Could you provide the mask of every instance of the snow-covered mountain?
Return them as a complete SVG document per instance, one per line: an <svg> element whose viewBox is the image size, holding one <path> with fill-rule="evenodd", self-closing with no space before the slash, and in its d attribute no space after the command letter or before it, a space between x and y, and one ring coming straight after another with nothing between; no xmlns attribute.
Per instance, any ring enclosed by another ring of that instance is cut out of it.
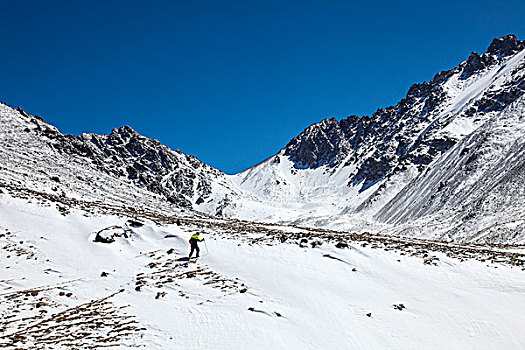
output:
<svg viewBox="0 0 525 350"><path fill-rule="evenodd" d="M278 203L282 207L295 210L287 218L296 223L352 229L386 230L390 233L458 240L482 240L493 241L524 239L525 235L524 137L525 127L525 44L511 34L494 40L483 55L473 54L454 69L438 73L431 81L413 85L405 98L395 106L379 110L371 117L352 116L342 120L326 119L309 127L276 155L238 175L235 180L240 188L256 196L261 202ZM265 219L276 220L270 214Z"/></svg>
<svg viewBox="0 0 525 350"><path fill-rule="evenodd" d="M44 122L41 118L29 115L20 108L16 109L0 103L0 147L1 173L0 180L4 186L35 191L57 196L132 208L171 214L192 209L193 204L198 204L209 198L212 194L224 198L230 191L229 182L221 172L203 163L194 157L161 145L157 140L152 140L140 135L128 126L115 129L108 135L84 134L77 137L62 134L58 129Z"/></svg>
<svg viewBox="0 0 525 350"><path fill-rule="evenodd" d="M524 134L525 88L525 43L510 35L494 40L483 55L474 53L455 68L438 73L431 81L411 86L406 97L395 106L380 109L370 117L351 116L342 120L326 119L307 128L276 155L237 175L226 175L194 158L140 135L129 127L116 128L108 135L84 134L77 137L63 134L40 119L5 105L0 105L0 134L1 183L12 188L22 188L61 197L166 214L201 213L214 216L308 226L422 237L445 240L489 242L522 242L525 238Z"/></svg>

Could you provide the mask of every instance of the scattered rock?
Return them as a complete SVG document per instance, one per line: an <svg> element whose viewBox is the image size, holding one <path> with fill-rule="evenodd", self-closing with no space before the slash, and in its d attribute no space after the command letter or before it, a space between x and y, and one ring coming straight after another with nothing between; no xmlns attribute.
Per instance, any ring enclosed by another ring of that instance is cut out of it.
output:
<svg viewBox="0 0 525 350"><path fill-rule="evenodd" d="M348 248L348 244L347 243L343 241L339 241L335 246L337 248Z"/></svg>
<svg viewBox="0 0 525 350"><path fill-rule="evenodd" d="M315 240L317 241L313 241L310 243L313 249L314 248L317 246L321 246L323 243L321 241Z"/></svg>
<svg viewBox="0 0 525 350"><path fill-rule="evenodd" d="M159 299L163 297L168 293L165 292L158 292L155 298L155 299Z"/></svg>
<svg viewBox="0 0 525 350"><path fill-rule="evenodd" d="M136 220L134 220L131 219L127 221L127 224L132 227L141 227L145 225L141 222Z"/></svg>
<svg viewBox="0 0 525 350"><path fill-rule="evenodd" d="M372 315L372 313L367 313L366 316L371 317Z"/></svg>
<svg viewBox="0 0 525 350"><path fill-rule="evenodd" d="M108 273L103 271L101 274L101 277L107 277L110 275Z"/></svg>
<svg viewBox="0 0 525 350"><path fill-rule="evenodd" d="M247 292L247 288L244 288L239 291L241 293L246 293Z"/></svg>
<svg viewBox="0 0 525 350"><path fill-rule="evenodd" d="M394 309L401 311L407 307L403 306L405 305L403 304L399 303L401 304L393 304Z"/></svg>

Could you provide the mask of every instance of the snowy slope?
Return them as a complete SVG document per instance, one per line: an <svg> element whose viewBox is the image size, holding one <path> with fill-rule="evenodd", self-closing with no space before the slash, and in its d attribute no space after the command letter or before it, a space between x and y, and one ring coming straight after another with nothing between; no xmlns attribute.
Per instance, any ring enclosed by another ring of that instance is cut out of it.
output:
<svg viewBox="0 0 525 350"><path fill-rule="evenodd" d="M225 221L185 219L180 225L155 223L146 218L117 215L94 215L75 209L65 215L56 210L51 202L32 203L3 194L0 198L0 312L0 346L34 349L69 348L127 348L142 346L151 349L220 349L243 348L313 349L326 348L349 349L517 349L525 346L524 324L525 290L523 249L514 247L511 254L504 249L438 245L420 241L390 241L369 236L339 236L335 233ZM206 231L207 250L201 243L203 257L197 262L182 260L188 249L187 239L194 231ZM110 244L94 242L97 232L127 234ZM349 248L335 248L335 242L349 242Z"/></svg>
<svg viewBox="0 0 525 350"><path fill-rule="evenodd" d="M427 170L415 179L386 206L378 214L378 219L395 223L411 222L418 218L427 221L429 217L438 224L447 221L456 228L440 238L460 237L467 235L466 239L472 239L459 222L476 229L478 241L482 238L488 241L510 241L523 238L525 227L525 101L523 97L496 118L490 120L463 140L450 152L430 165ZM408 228L404 233L410 233Z"/></svg>

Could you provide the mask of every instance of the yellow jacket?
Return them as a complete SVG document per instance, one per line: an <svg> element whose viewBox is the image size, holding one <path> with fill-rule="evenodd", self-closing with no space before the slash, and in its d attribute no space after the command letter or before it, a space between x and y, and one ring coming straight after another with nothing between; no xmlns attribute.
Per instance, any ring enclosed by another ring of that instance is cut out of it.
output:
<svg viewBox="0 0 525 350"><path fill-rule="evenodd" d="M201 241L204 239L201 239L197 233L195 234L193 234L190 239L190 243L193 243L193 240Z"/></svg>

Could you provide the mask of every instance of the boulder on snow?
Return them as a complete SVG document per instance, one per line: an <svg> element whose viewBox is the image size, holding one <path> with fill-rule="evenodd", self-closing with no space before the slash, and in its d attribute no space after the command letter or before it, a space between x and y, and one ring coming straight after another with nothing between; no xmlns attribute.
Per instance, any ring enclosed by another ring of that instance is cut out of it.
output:
<svg viewBox="0 0 525 350"><path fill-rule="evenodd" d="M339 241L335 246L337 248L346 248L350 247L347 245L349 244L343 241Z"/></svg>
<svg viewBox="0 0 525 350"><path fill-rule="evenodd" d="M133 220L131 219L127 221L127 224L132 227L140 227L144 226L144 223L141 222L137 220Z"/></svg>
<svg viewBox="0 0 525 350"><path fill-rule="evenodd" d="M110 243L114 242L117 237L121 237L128 238L130 237L128 233L125 229L120 226L112 226L105 228L97 232L94 242L106 243Z"/></svg>

